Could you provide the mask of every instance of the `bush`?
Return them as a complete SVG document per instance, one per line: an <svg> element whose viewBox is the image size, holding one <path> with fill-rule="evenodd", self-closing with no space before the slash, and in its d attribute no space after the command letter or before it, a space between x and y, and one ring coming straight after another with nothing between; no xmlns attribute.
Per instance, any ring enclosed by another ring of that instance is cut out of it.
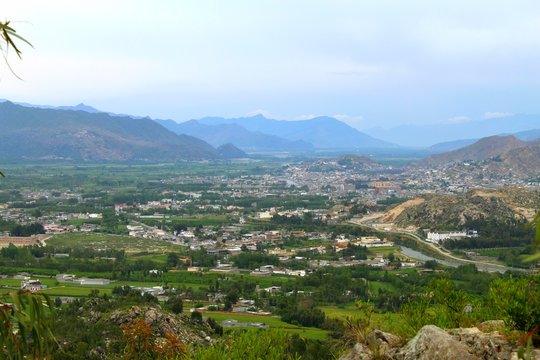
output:
<svg viewBox="0 0 540 360"><path fill-rule="evenodd" d="M434 320L428 310L430 308L431 300L430 296L427 294L418 294L420 295L410 297L406 303L402 305L401 309L401 313L405 322L409 327L408 332L407 330L408 335L413 335L417 333L424 325L432 324Z"/></svg>
<svg viewBox="0 0 540 360"><path fill-rule="evenodd" d="M175 314L181 314L183 310L183 303L181 298L179 297L173 297L169 298L166 304L169 309Z"/></svg>
<svg viewBox="0 0 540 360"><path fill-rule="evenodd" d="M470 312L474 310L474 308L470 309L471 301L468 296L464 291L456 289L453 281L447 278L441 278L433 280L430 287L433 294L433 299L436 305L439 305L436 308L435 321L438 326L447 327L457 327L470 325Z"/></svg>
<svg viewBox="0 0 540 360"><path fill-rule="evenodd" d="M198 322L202 322L202 314L200 312L196 311L192 311L191 314L191 319Z"/></svg>
<svg viewBox="0 0 540 360"><path fill-rule="evenodd" d="M515 278L511 276L506 279L500 279L494 280L491 284L487 299L487 303L488 313L494 318L501 318L511 327L521 330L528 331L535 326L540 324L540 275L527 277Z"/></svg>
<svg viewBox="0 0 540 360"><path fill-rule="evenodd" d="M212 318L208 318L207 321L209 325L214 331L216 334L222 336L223 334L223 327L219 324L218 324L216 320Z"/></svg>

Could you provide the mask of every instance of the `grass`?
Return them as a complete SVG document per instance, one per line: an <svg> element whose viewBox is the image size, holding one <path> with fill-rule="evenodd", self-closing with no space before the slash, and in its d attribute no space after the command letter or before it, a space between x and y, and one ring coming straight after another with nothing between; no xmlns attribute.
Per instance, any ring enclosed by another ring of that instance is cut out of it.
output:
<svg viewBox="0 0 540 360"><path fill-rule="evenodd" d="M382 254L382 255L386 256L390 253L392 253L396 254L399 252L399 248L396 246L385 246L383 247L376 247L368 248L368 258L372 255L378 255Z"/></svg>
<svg viewBox="0 0 540 360"><path fill-rule="evenodd" d="M224 216L203 216L205 217L189 218L172 218L170 222L177 224L182 224L191 227L200 225L203 226L211 226L236 223L237 219Z"/></svg>
<svg viewBox="0 0 540 360"><path fill-rule="evenodd" d="M297 326L283 322L279 317L273 316L266 316L250 314L217 312L207 311L202 314L206 317L210 317L221 323L222 322L229 319L236 320L240 322L254 322L263 323L269 326L269 327L286 331L290 333L295 333L307 339L320 340L324 339L328 333L327 331L315 328Z"/></svg>
<svg viewBox="0 0 540 360"><path fill-rule="evenodd" d="M68 283L59 283L53 278L32 276L33 279L38 279L48 288L40 292L53 296L85 297L90 295L92 290L98 290L100 294L106 293L111 295L113 286L112 285L102 286L86 286ZM4 294L20 289L21 280L10 278L8 279L0 279L0 294Z"/></svg>
<svg viewBox="0 0 540 360"><path fill-rule="evenodd" d="M85 297L89 296L92 290L98 290L100 295L105 294L112 295L112 289L103 287L88 287L65 285L60 285L60 286L47 289L42 291L44 293L51 296L56 296L79 297Z"/></svg>
<svg viewBox="0 0 540 360"><path fill-rule="evenodd" d="M179 252L185 249L184 247L164 241L155 239L148 239L117 235L113 235L89 233L67 233L54 236L47 241L47 244L58 247L73 247L112 250L124 250L128 253L147 252L163 253L175 251Z"/></svg>
<svg viewBox="0 0 540 360"><path fill-rule="evenodd" d="M407 333L407 325L401 314L397 313L374 313L372 316L372 327L398 335L403 335ZM349 317L358 317L360 313L353 303L342 306L320 306L319 308L325 313L328 318L334 318L343 320Z"/></svg>

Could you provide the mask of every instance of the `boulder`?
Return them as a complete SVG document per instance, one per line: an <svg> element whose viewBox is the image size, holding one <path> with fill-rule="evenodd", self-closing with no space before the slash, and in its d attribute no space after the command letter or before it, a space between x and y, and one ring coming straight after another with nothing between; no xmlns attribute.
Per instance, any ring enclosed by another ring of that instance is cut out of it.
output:
<svg viewBox="0 0 540 360"><path fill-rule="evenodd" d="M474 359L491 360L504 360L513 359L518 360L518 355L519 344L510 340L513 336L509 337L496 330L504 328L504 321L489 321L478 326L491 332L481 331L478 327L466 328L459 328L445 331L433 325L424 326L403 348L401 338L391 334L376 330L367 335L365 343L357 343L350 352L343 356L340 360L368 360L372 359L391 360L470 360ZM532 349L528 356L532 359L540 359L540 349Z"/></svg>
<svg viewBox="0 0 540 360"><path fill-rule="evenodd" d="M375 354L380 358L388 358L391 350L402 345L402 341L400 337L380 330L375 330L366 336L366 341L367 345L371 352Z"/></svg>
<svg viewBox="0 0 540 360"><path fill-rule="evenodd" d="M373 360L374 358L372 353L368 347L364 344L360 343L356 343L354 347L346 354L342 356L339 360Z"/></svg>
<svg viewBox="0 0 540 360"><path fill-rule="evenodd" d="M465 345L460 342L443 330L433 325L427 325L420 329L416 336L412 339L402 348L391 354L391 358L402 360L431 360L435 359L442 360L453 360L457 359L464 360L480 359L478 357L470 353Z"/></svg>
<svg viewBox="0 0 540 360"><path fill-rule="evenodd" d="M466 345L471 353L482 359L491 360L495 360L510 359L513 348L512 344L500 333L496 331L489 333L485 333L474 327L472 328L459 328L447 331L457 340Z"/></svg>

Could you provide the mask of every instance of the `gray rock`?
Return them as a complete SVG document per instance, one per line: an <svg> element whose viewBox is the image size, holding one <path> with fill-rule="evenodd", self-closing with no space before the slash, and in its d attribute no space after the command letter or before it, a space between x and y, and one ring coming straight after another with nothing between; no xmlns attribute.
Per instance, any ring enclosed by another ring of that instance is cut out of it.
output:
<svg viewBox="0 0 540 360"><path fill-rule="evenodd" d="M475 327L473 328L459 328L447 331L457 340L468 347L470 352L482 359L491 360L497 360L510 359L513 348L506 338L498 332L484 333Z"/></svg>
<svg viewBox="0 0 540 360"><path fill-rule="evenodd" d="M409 360L457 360L467 360L480 359L470 353L465 345L461 343L443 330L433 325L426 325L421 329L414 338L407 343L407 345L392 355L392 359Z"/></svg>
<svg viewBox="0 0 540 360"><path fill-rule="evenodd" d="M369 348L365 345L360 343L356 343L354 347L346 354L342 356L339 360L373 360L374 358L372 353Z"/></svg>
<svg viewBox="0 0 540 360"><path fill-rule="evenodd" d="M402 339L395 335L378 330L374 330L374 331L367 335L366 340L367 345L371 352L375 354L380 358L388 358L391 356L389 354L392 349L398 347L402 344Z"/></svg>

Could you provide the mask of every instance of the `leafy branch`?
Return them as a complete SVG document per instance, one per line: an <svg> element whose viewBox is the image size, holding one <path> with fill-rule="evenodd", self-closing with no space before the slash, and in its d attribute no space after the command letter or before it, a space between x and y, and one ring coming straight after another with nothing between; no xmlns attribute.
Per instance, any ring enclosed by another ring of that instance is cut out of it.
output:
<svg viewBox="0 0 540 360"><path fill-rule="evenodd" d="M31 47L33 47L31 43L27 40L18 34L17 34L15 29L11 26L11 22L8 20L0 23L0 50L6 64L13 75L20 79L16 74L9 63L8 58L8 53L10 48L12 48L19 59L22 59L22 52L16 42L21 42L25 43Z"/></svg>

